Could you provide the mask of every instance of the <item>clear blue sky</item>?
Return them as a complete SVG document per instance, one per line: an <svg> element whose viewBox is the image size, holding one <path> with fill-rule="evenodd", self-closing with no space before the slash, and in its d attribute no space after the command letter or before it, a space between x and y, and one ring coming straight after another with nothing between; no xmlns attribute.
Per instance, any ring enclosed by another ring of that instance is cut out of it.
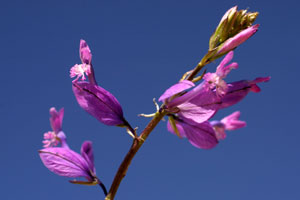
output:
<svg viewBox="0 0 300 200"><path fill-rule="evenodd" d="M105 126L89 115L79 107L71 90L70 67L79 62L78 53L79 39L84 38L91 47L96 75L99 85L112 92L122 104L126 118L141 130L149 120L136 117L140 113L150 113L154 111L152 97L157 98L185 72L193 68L205 53L208 47L208 40L225 11L234 5L260 12L257 22L262 24L257 34L235 51L234 61L238 62L240 67L229 75L227 81L255 78L259 76L272 76L271 82L260 85L263 92L256 94L252 93L242 102L217 114L216 120L238 109L242 112L241 118L247 122L247 127L233 132L228 132L228 137L212 150L202 150L194 147L186 140L181 140L167 131L165 122L160 123L134 159L115 199L146 200L160 199L247 200L259 199L286 200L299 200L300 151L299 112L299 33L299 4L296 0L274 1L247 0L241 1L158 0L144 1L132 0L96 1L26 1L1 1L0 13L1 59L0 99L1 151L1 198L10 200L25 199L37 200L64 199L80 200L84 199L104 199L103 194L99 187L92 187L69 184L67 178L60 177L47 170L41 162L37 152L42 146L43 133L50 130L48 111L50 107L65 108L63 128L68 137L69 145L76 151L80 151L80 146L84 140L92 140L94 145L96 170L98 175L108 188L120 163L130 146L131 140L123 129ZM219 61L208 66L208 71L214 71Z"/></svg>

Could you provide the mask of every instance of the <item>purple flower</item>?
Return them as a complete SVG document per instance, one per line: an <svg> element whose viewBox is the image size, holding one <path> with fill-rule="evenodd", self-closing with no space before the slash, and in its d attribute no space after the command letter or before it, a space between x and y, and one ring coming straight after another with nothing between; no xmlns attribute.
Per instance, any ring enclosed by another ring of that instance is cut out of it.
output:
<svg viewBox="0 0 300 200"><path fill-rule="evenodd" d="M107 125L114 126L119 125L123 125L127 123L123 116L123 112L120 104L116 98L112 94L96 84L93 68L91 63L91 59L92 55L88 46L84 40L80 40L80 56L82 63L81 65L76 64L71 68L70 73L71 78L76 77L72 84L73 91L78 103L83 109L94 117L101 122ZM85 75L88 75L89 82L83 80L86 80ZM77 81L81 76L81 81Z"/></svg>
<svg viewBox="0 0 300 200"><path fill-rule="evenodd" d="M234 130L245 127L246 126L246 122L244 121L239 121L240 113L238 110L230 115L224 118L220 121L213 121L209 123L213 126L216 136L219 139L217 140L222 140L226 138L226 135L225 130Z"/></svg>
<svg viewBox="0 0 300 200"><path fill-rule="evenodd" d="M206 121L214 115L217 110L215 105L210 105L210 102L217 97L214 93L209 87L209 83L205 81L191 90L187 92L184 91L194 86L192 82L187 80L183 80L169 88L164 93L159 99L159 101L163 101L165 105L165 109L170 112L169 117L168 125L167 126L169 131L176 134L180 137L187 138L192 145L198 148L208 149L212 148L216 146L218 142L213 127ZM195 100L197 96L201 96L201 98L197 98L197 102Z"/></svg>
<svg viewBox="0 0 300 200"><path fill-rule="evenodd" d="M243 127L247 124L246 123L238 120L240 113L236 112L220 121L207 122L219 109L221 109L236 104L246 96L251 91L259 93L260 89L257 85L257 83L269 81L270 77L258 78L252 81L247 81L245 80L227 84L223 79L227 76L231 69L236 69L239 65L236 63L227 64L231 61L234 52L229 52L225 57L217 68L216 73L207 73L204 77L204 81L194 88L194 85L191 81L185 80L178 83L166 90L159 100L164 102L164 107L168 114L169 117L168 126L169 131L176 134L180 137L186 137L192 145L199 148L208 149L212 148L217 145L218 141L225 138L225 130L232 130ZM193 87L190 91L185 91Z"/></svg>
<svg viewBox="0 0 300 200"><path fill-rule="evenodd" d="M220 98L225 95L228 89L226 82L223 80L228 74L232 69L236 69L239 65L236 63L227 64L232 60L234 54L233 51L230 51L221 62L217 68L216 73L209 73L205 74L204 79L205 81L200 84L189 91L185 93L183 93L185 90L189 89L195 85L192 82L187 80L184 80L174 85L165 91L163 95L159 99L159 101L164 101L166 107L170 112L174 112L184 120L188 120L193 121L197 123L201 123L207 120L213 116L217 110L218 105L211 103L213 102L220 101Z"/></svg>
<svg viewBox="0 0 300 200"><path fill-rule="evenodd" d="M90 141L86 141L82 144L81 151L81 155L77 153L70 149L66 141L66 137L64 133L61 129L63 116L63 108L58 113L55 108L50 108L50 121L53 131L50 131L44 134L44 139L43 143L45 148L39 151L40 158L45 166L51 171L61 176L72 177L84 177L89 181L79 181L75 180L69 182L78 184L93 185L99 184L103 191L105 195L107 195L107 191L103 183L96 177L96 173L94 165L94 160L92 144ZM62 147L53 147L58 145L60 143Z"/></svg>
<svg viewBox="0 0 300 200"><path fill-rule="evenodd" d="M84 177L90 182L97 182L97 179L94 166L93 157L93 153L91 143L92 142L86 141L82 144L81 151L81 155L68 148L56 147L52 147L43 149L39 151L40 157L44 165L51 171L58 175L62 176L75 178L76 177Z"/></svg>

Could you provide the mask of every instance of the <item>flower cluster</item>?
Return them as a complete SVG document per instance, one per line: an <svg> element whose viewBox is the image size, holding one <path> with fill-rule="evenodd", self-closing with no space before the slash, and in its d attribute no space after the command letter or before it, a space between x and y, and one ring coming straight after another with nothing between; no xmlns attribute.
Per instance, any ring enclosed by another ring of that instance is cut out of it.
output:
<svg viewBox="0 0 300 200"><path fill-rule="evenodd" d="M64 108L58 111L54 108L50 108L50 124L53 130L44 133L44 149L39 150L40 157L44 165L51 171L58 175L74 178L85 177L86 181L70 180L71 183L90 185L100 185L108 200L112 200L134 156L150 133L164 116L168 115L167 130L181 138L187 138L194 147L205 149L210 149L216 146L222 140L226 138L226 131L235 130L246 126L246 122L239 120L241 112L237 111L218 121L211 121L212 117L220 110L236 104L246 97L249 92L261 92L258 83L269 81L271 77L260 77L253 80L244 80L228 83L224 80L232 69L238 69L238 64L234 62L230 63L234 55L233 50L252 36L258 30L259 24L253 25L258 13L251 13L246 10L237 11L236 6L226 12L209 41L209 50L193 71L179 81L164 92L159 99L163 104L159 107L156 102L157 112L149 115L142 114L141 116L154 117L139 136L134 128L128 123L123 114L123 110L118 100L109 92L97 84L92 63L92 54L90 48L84 40L80 40L79 50L80 64L75 64L70 70L70 77L75 79L72 82L72 89L79 106L102 123L109 126L125 127L127 131L133 138L133 143L117 173L108 194L104 185L96 175L92 143L86 140L82 145L80 154L70 149L67 143L65 134L62 130L62 124L64 113ZM198 77L194 78L203 67L224 55L226 55L217 67L215 72L205 73ZM200 84L196 85L199 80L203 80Z"/></svg>
<svg viewBox="0 0 300 200"><path fill-rule="evenodd" d="M244 127L246 123L238 120L240 114L237 112L225 118L219 122L214 121L212 122L207 121L212 118L218 110L234 105L243 99L250 91L259 92L260 88L255 84L268 81L271 77L258 78L252 81L243 80L241 81L231 83L227 83L223 80L232 69L236 69L239 65L236 63L227 64L233 59L233 50L226 55L217 68L216 73L206 73L203 78L203 82L197 86L191 81L183 80L166 90L159 100L164 102L164 107L169 113L168 130L173 133L175 133L180 137L186 137L192 145L199 148L208 149L215 147L220 139L225 139L225 134L224 130L233 130ZM193 87L190 91L186 91Z"/></svg>

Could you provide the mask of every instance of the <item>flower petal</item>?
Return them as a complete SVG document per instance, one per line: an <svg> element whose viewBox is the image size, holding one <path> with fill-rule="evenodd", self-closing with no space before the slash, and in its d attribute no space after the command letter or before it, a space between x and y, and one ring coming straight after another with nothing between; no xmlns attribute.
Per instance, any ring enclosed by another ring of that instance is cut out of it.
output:
<svg viewBox="0 0 300 200"><path fill-rule="evenodd" d="M95 174L94 159L93 150L92 146L92 142L90 141L86 141L82 144L81 149L81 153L82 157L86 160L89 165L89 167Z"/></svg>
<svg viewBox="0 0 300 200"><path fill-rule="evenodd" d="M174 95L175 95L188 89L195 86L196 85L192 82L187 80L183 80L179 82L172 86L168 89L160 96L159 101L163 101L173 96Z"/></svg>
<svg viewBox="0 0 300 200"><path fill-rule="evenodd" d="M229 115L221 120L221 123L223 123L225 127L226 130L234 130L245 127L246 126L246 122L244 121L239 120L240 114L240 113L241 112L237 111L235 112L230 115Z"/></svg>
<svg viewBox="0 0 300 200"><path fill-rule="evenodd" d="M186 122L187 121L182 121L182 119L178 119L176 122L176 126L179 132L181 137L187 137L190 143L197 148L208 149L215 147L218 143L218 139L216 137L215 132L213 128L208 121L207 121L203 123L195 123L191 124ZM173 128L169 122L168 121L167 127L169 132L176 134L175 130Z"/></svg>
<svg viewBox="0 0 300 200"><path fill-rule="evenodd" d="M53 148L49 148L43 149L39 151L40 157L45 166L51 171L61 176L72 177L89 177L89 170L87 162L77 153L71 150L72 149L57 147L51 147Z"/></svg>
<svg viewBox="0 0 300 200"><path fill-rule="evenodd" d="M61 147L65 148L69 148L69 147L66 141L66 136L63 131L60 131L57 135L58 139L59 138L61 145Z"/></svg>
<svg viewBox="0 0 300 200"><path fill-rule="evenodd" d="M229 51L231 52L227 53L223 60L222 60L217 68L217 70L220 69L224 68L224 66L228 64L233 58L234 54L234 51Z"/></svg>
<svg viewBox="0 0 300 200"><path fill-rule="evenodd" d="M214 147L218 144L218 140L215 135L215 132L213 128L208 121L203 123L199 124L196 126L184 123L182 123L183 127L185 131L186 136L191 144L196 147L199 148L206 149L210 149Z"/></svg>
<svg viewBox="0 0 300 200"><path fill-rule="evenodd" d="M90 64L91 64L92 56L91 51L85 40L81 39L80 42L79 52L81 61L83 62L81 63Z"/></svg>
<svg viewBox="0 0 300 200"><path fill-rule="evenodd" d="M111 126L124 124L123 112L120 104L114 96L110 93L104 89L99 86L86 82L82 81L82 82L73 83L73 91L77 100L79 104L82 108L101 122L107 125L111 125Z"/></svg>
<svg viewBox="0 0 300 200"><path fill-rule="evenodd" d="M258 78L252 81L250 81L244 80L231 83L228 84L228 90L226 94L222 99L221 103L219 103L217 104L221 107L219 108L225 108L233 105L237 103L243 99L249 92L255 90L255 92L259 92L260 90L256 83L262 82L266 82L270 80L270 77L265 77L261 78Z"/></svg>
<svg viewBox="0 0 300 200"><path fill-rule="evenodd" d="M177 114L185 120L192 121L193 121L197 123L201 123L209 119L214 115L220 105L213 103L219 101L220 98L213 92L209 89L209 84L205 84L201 83L203 90L198 91L197 95L187 102L178 105L179 110L181 111Z"/></svg>
<svg viewBox="0 0 300 200"><path fill-rule="evenodd" d="M203 106L203 107L192 103L190 102L186 102L182 104L177 107L181 110L180 111L178 114L182 119L183 117L185 121L192 121L197 123L201 123L208 120L209 119L215 114L216 110L208 107Z"/></svg>
<svg viewBox="0 0 300 200"><path fill-rule="evenodd" d="M57 132L61 131L62 127L62 123L64 114L64 108L61 108L57 113L57 110L53 107L51 107L49 113L50 111L50 123L52 128L55 133L59 133Z"/></svg>

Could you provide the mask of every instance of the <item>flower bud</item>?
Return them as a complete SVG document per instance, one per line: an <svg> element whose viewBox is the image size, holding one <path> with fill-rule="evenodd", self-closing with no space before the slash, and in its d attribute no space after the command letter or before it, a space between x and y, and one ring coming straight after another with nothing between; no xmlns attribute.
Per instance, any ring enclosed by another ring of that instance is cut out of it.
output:
<svg viewBox="0 0 300 200"><path fill-rule="evenodd" d="M250 27L251 27L255 20L258 15L258 12L250 13L252 12L247 12L247 10L242 10L238 11L236 6L227 11L222 18L218 26L215 31L212 35L209 42L209 50L211 51L221 46L223 43L239 34L242 31ZM223 54L227 53L228 51L225 52L225 53L221 53ZM231 50L236 47L236 46L231 49ZM220 55L218 52L217 55Z"/></svg>

